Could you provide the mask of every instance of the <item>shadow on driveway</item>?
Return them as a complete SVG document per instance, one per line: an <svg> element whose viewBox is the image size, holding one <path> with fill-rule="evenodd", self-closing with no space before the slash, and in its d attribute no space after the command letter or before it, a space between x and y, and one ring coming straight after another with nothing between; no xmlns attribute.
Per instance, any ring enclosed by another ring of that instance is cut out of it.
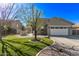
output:
<svg viewBox="0 0 79 59"><path fill-rule="evenodd" d="M65 38L76 40L79 40L79 35L73 35L69 36L65 36Z"/></svg>

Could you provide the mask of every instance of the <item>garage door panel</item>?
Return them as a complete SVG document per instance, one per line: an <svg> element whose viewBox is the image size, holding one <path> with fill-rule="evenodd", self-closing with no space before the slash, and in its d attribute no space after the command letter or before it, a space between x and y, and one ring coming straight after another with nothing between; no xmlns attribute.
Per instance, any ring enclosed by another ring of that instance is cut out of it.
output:
<svg viewBox="0 0 79 59"><path fill-rule="evenodd" d="M50 29L50 34L53 35L68 35L68 29Z"/></svg>

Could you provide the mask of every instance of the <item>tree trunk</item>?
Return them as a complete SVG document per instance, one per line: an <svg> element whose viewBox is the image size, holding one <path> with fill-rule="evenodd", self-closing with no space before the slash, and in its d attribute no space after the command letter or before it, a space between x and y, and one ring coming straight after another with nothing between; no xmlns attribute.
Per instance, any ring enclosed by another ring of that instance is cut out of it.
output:
<svg viewBox="0 0 79 59"><path fill-rule="evenodd" d="M0 32L0 40L2 40L2 37Z"/></svg>
<svg viewBox="0 0 79 59"><path fill-rule="evenodd" d="M37 40L37 30L35 28L35 40Z"/></svg>

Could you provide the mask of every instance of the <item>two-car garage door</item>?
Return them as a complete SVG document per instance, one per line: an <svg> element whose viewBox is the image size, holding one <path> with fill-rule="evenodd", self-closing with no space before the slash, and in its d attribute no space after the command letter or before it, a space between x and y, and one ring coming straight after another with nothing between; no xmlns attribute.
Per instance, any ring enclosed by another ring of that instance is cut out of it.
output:
<svg viewBox="0 0 79 59"><path fill-rule="evenodd" d="M51 27L50 31L50 35L68 35L68 28L66 27Z"/></svg>

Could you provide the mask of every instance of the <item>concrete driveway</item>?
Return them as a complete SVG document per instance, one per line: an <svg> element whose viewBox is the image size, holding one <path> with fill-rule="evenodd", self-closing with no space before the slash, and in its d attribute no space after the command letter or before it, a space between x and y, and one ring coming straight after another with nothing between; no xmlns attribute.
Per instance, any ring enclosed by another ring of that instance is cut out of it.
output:
<svg viewBox="0 0 79 59"><path fill-rule="evenodd" d="M47 47L41 51L38 55L39 56L79 56L79 36L70 36L58 37L54 36L50 38L52 39L50 40L55 40L56 43L55 44L48 47Z"/></svg>
<svg viewBox="0 0 79 59"><path fill-rule="evenodd" d="M65 36L63 37L51 37L52 40L53 38L56 42L57 43L61 45L62 47L69 48L73 48L75 50L79 50L79 36Z"/></svg>

